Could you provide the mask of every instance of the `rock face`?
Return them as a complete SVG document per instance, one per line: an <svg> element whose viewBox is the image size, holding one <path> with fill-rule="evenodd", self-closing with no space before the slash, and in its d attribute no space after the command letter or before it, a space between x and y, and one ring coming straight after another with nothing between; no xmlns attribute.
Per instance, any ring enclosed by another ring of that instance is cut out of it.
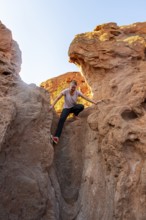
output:
<svg viewBox="0 0 146 220"><path fill-rule="evenodd" d="M21 54L18 45L12 39L11 32L4 26L0 23L0 220L20 220L45 219L45 216L48 220L51 211L52 213L53 202L51 192L51 184L50 179L48 176L48 171L53 161L53 156L54 154L52 146L50 143L50 130L52 118L52 113L48 113L49 97L47 93L42 89L38 88L34 85L29 86L23 82L21 80L18 74L20 69L21 59Z"/></svg>
<svg viewBox="0 0 146 220"><path fill-rule="evenodd" d="M0 219L5 220L125 220L146 220L146 214L146 143L146 76L145 72L146 68L146 23L137 23L132 25L120 27L113 23L97 26L93 32L77 35L71 44L69 50L70 60L79 66L88 83L92 90L95 99L104 99L105 101L95 106L87 107L80 115L80 120L76 121L67 120L58 146L52 146L50 139L50 133L55 131L58 119L56 115L48 111L49 103L49 95L43 88L39 88L34 85L26 85L20 78L18 74L21 61L19 48L12 49L14 44L9 31L4 27L0 30L0 38L5 44L0 43L0 53L10 55L0 62L0 100L1 104L0 137ZM5 35L3 35L3 28L5 29Z"/></svg>
<svg viewBox="0 0 146 220"><path fill-rule="evenodd" d="M4 71L11 72L12 70L13 74L16 73L18 74L20 72L21 60L21 52L19 48L17 43L13 40L12 39L12 35L10 30L8 30L0 21L0 68L1 66L0 70L4 72Z"/></svg>
<svg viewBox="0 0 146 220"><path fill-rule="evenodd" d="M99 105L97 110L88 116L87 121L89 127L86 135L87 139L84 145L85 150L80 193L82 207L76 219L109 220L117 219L136 220L146 220L146 160L145 156L146 150L146 141L145 137L146 131L146 73L146 23L137 23L132 25L120 27L113 23L97 26L93 32L77 35L71 44L69 50L70 60L80 66L82 72L92 89L93 93L96 98L106 99L106 102ZM88 136L90 133L90 140Z"/></svg>
<svg viewBox="0 0 146 220"><path fill-rule="evenodd" d="M42 87L50 93L50 99L51 103L53 102L63 89L64 89L68 88L70 83L72 80L76 80L78 85L77 88L79 90L85 95L90 98L92 98L92 94L91 89L88 84L87 85L85 78L79 73L81 72L69 72L64 74L63 74L57 77L52 78L42 83L41 84L40 86ZM60 113L62 110L64 102L64 98L62 97L55 106L55 109L57 113ZM90 103L83 99L79 98L78 102L82 104L86 107L91 106L91 103Z"/></svg>

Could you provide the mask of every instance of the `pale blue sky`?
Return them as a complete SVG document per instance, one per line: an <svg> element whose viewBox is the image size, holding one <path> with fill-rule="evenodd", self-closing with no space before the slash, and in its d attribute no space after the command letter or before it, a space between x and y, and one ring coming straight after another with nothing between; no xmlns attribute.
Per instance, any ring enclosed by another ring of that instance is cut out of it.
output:
<svg viewBox="0 0 146 220"><path fill-rule="evenodd" d="M22 52L22 57L23 61L20 75L24 81L28 83L34 83L38 84L50 78L64 73L70 71L77 71L76 65L68 63L68 56L67 54L69 46L75 35L81 33L91 31L98 25L108 22L115 22L119 25L124 25L133 23L146 21L146 0L141 0L137 1L131 0L92 0L88 1L84 0L8 0L0 0L0 19L8 28L12 30L13 37L18 43Z"/></svg>

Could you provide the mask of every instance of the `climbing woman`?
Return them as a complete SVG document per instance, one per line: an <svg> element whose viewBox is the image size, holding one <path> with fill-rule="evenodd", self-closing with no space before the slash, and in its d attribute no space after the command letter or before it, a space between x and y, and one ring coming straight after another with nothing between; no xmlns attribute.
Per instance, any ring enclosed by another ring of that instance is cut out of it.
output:
<svg viewBox="0 0 146 220"><path fill-rule="evenodd" d="M70 84L69 88L66 89L62 91L58 97L55 100L50 108L51 110L54 106L63 95L64 97L64 106L61 114L60 117L56 131L54 136L51 136L53 142L56 144L59 142L59 139L61 135L64 123L70 113L73 113L74 115L74 119L79 119L78 114L84 109L84 105L80 104L76 104L76 103L78 96L79 96L88 101L96 105L98 103L102 101L100 100L96 102L92 100L87 97L84 96L80 91L76 90L77 86L77 82L74 80L72 80Z"/></svg>

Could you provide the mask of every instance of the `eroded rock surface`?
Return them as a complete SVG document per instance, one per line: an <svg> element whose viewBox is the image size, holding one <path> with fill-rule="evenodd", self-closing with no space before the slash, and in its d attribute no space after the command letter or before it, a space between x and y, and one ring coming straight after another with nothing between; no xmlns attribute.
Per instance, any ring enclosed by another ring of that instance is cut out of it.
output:
<svg viewBox="0 0 146 220"><path fill-rule="evenodd" d="M87 121L91 129L88 133L95 131L96 140L85 142L85 148L89 154L96 147L96 151L88 160L84 158L84 166L82 176L81 193L84 188L85 195L90 190L90 196L87 197L83 196L81 200L82 208L76 219L96 219L111 220L115 219L138 220L142 220L146 219L146 194L145 190L146 186L146 159L145 155L146 151L146 141L145 137L146 129L146 107L145 109L146 98L146 23L137 23L132 25L120 27L113 23L97 26L93 32L77 35L70 46L69 52L70 60L80 66L83 74L91 87L95 97L96 98L106 99L105 103L100 104L97 110L87 117ZM83 182L85 176L88 183ZM85 215L88 209L91 211Z"/></svg>
<svg viewBox="0 0 146 220"><path fill-rule="evenodd" d="M146 48L146 23L137 23L132 25L120 27L113 23L97 26L93 32L77 35L71 44L69 50L70 60L79 66L93 91L94 99L104 99L105 101L95 106L87 107L80 115L80 120L67 119L59 144L53 147L50 141L50 132L54 133L58 119L56 115L48 112L49 102L49 95L44 90L33 85L28 85L22 82L18 74L21 61L18 45L13 51L13 42L10 32L3 25L5 36L0 28L0 54L4 53L0 57L4 58L6 52L7 56L0 64L0 147L0 219L7 220L127 220L146 220L146 160L145 156L146 116ZM1 44L1 39L6 43Z"/></svg>
<svg viewBox="0 0 146 220"><path fill-rule="evenodd" d="M50 142L50 130L52 119L52 113L48 113L49 100L49 96L47 92L41 88L39 88L34 85L28 85L22 82L18 74L20 69L21 61L21 53L16 42L13 41L11 33L4 25L0 24L0 220L30 220L51 219L49 216L56 216L56 213L52 211L56 206L56 202L53 202L54 194L48 174L53 161L54 150ZM56 220L56 217L51 218Z"/></svg>

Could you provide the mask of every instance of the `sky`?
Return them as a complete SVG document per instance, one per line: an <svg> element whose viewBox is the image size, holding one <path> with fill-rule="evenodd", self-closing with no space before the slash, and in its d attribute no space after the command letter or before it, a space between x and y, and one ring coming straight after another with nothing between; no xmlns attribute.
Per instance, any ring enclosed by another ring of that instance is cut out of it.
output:
<svg viewBox="0 0 146 220"><path fill-rule="evenodd" d="M109 22L115 22L119 25L126 25L138 22L146 21L146 0L140 0L138 1L130 0L67 0L0 0L0 20L12 31L13 39L17 41L22 52L22 63L20 75L23 80L24 81L29 84L34 83L38 85L44 81L51 78L70 71L79 71L75 65L68 62L68 49L70 44L74 38L75 35L78 34L91 31L98 25Z"/></svg>

